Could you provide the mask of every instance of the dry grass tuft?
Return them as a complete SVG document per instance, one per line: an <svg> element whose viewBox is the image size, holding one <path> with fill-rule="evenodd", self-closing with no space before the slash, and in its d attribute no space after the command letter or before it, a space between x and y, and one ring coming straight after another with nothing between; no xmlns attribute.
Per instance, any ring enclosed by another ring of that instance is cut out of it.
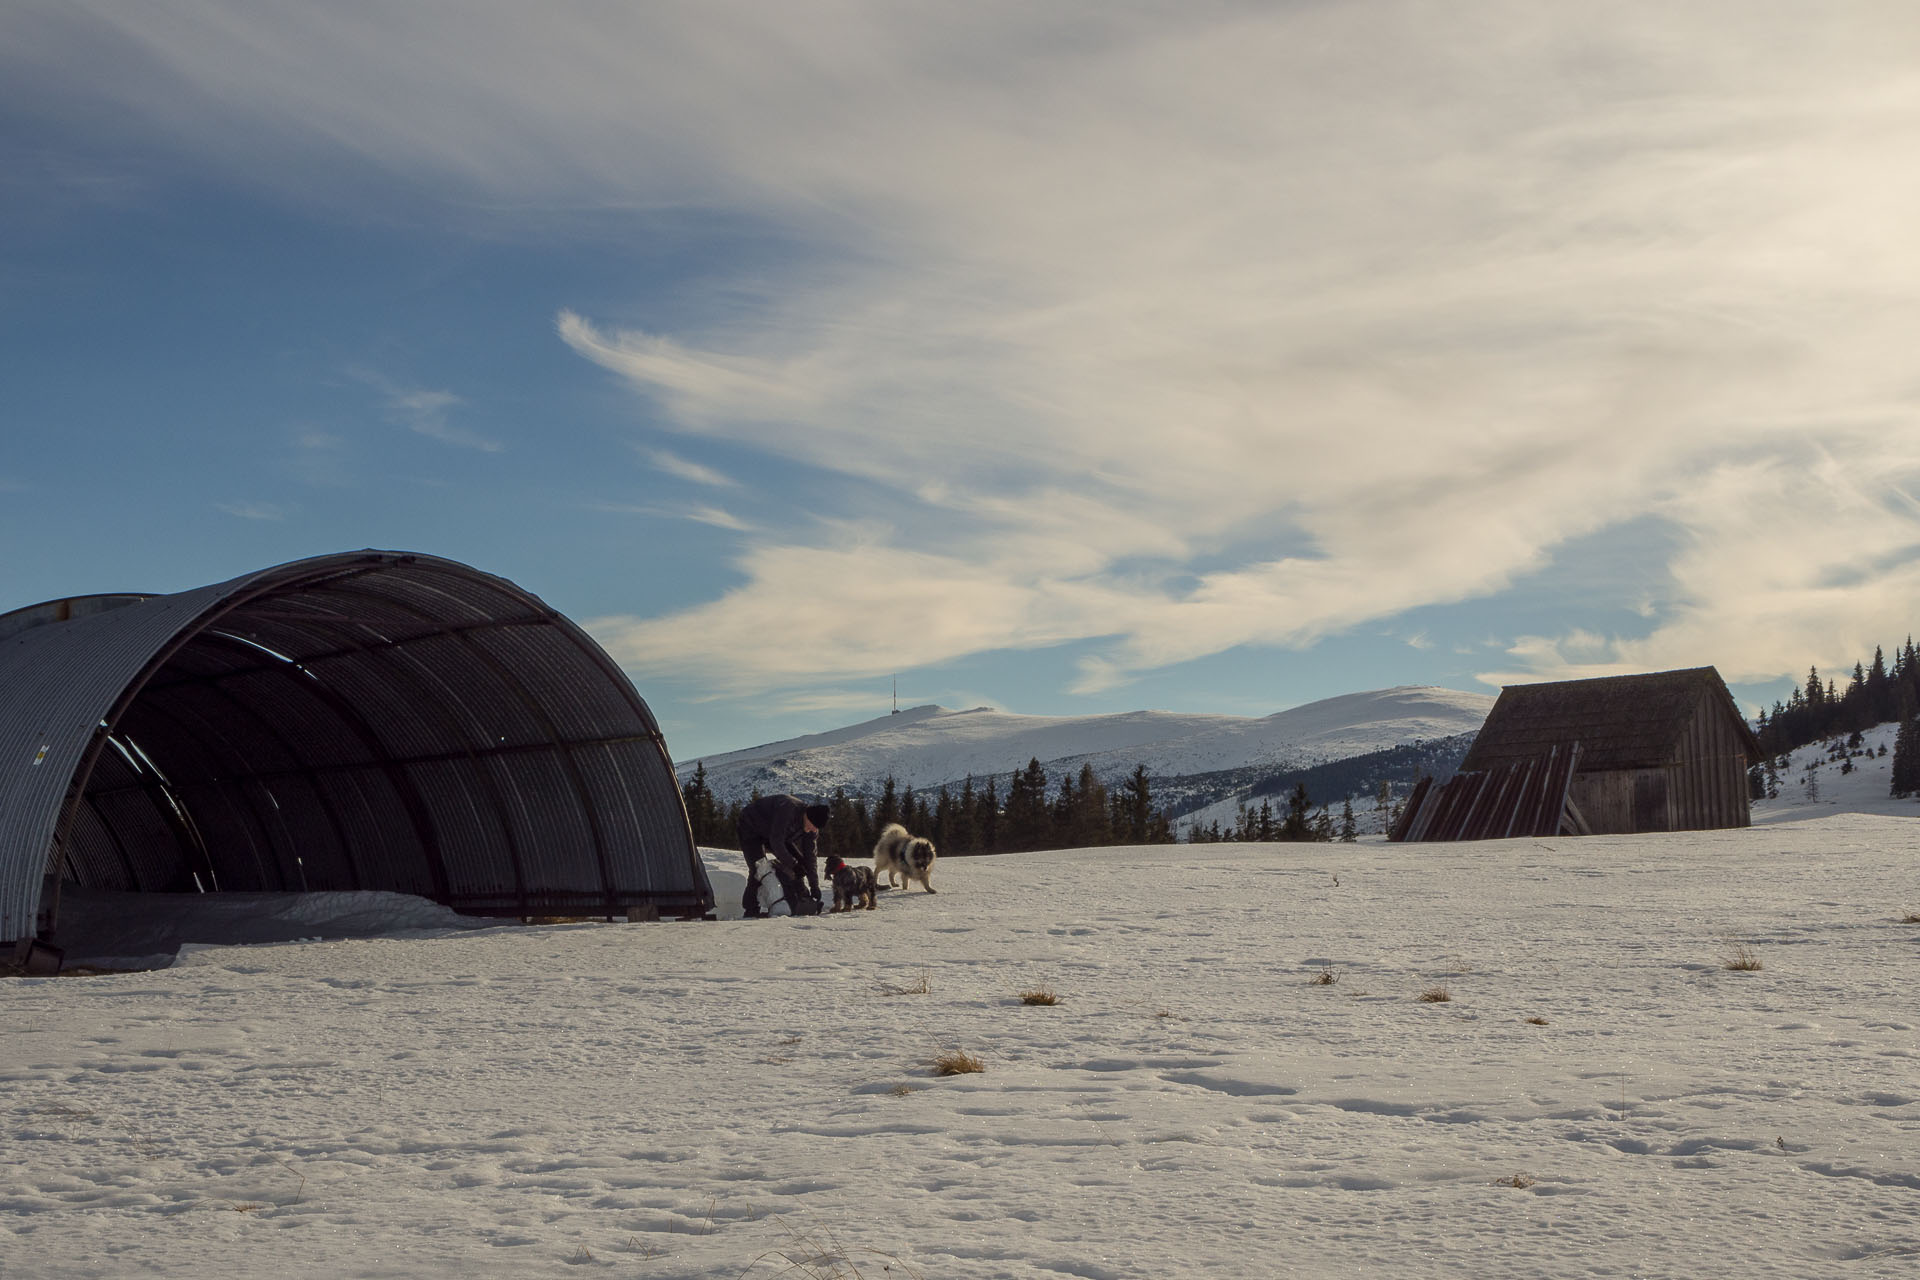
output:
<svg viewBox="0 0 1920 1280"><path fill-rule="evenodd" d="M1541 1016L1533 1016L1524 1020L1527 1024L1541 1026L1549 1025L1549 1020Z"/></svg>
<svg viewBox="0 0 1920 1280"><path fill-rule="evenodd" d="M897 1097L905 1097L910 1096L914 1093L920 1091L913 1086L903 1083L892 1088L889 1092L890 1096Z"/></svg>
<svg viewBox="0 0 1920 1280"><path fill-rule="evenodd" d="M1494 1180L1494 1185L1523 1189L1536 1185L1536 1179L1524 1173L1516 1173L1516 1174Z"/></svg>
<svg viewBox="0 0 1920 1280"><path fill-rule="evenodd" d="M909 1280L924 1280L924 1274L895 1255L874 1250L846 1248L833 1231L801 1232L782 1219L775 1219L789 1236L789 1246L760 1255L748 1269L770 1258L778 1259L788 1264L781 1275L798 1275L810 1280L867 1280L868 1273L862 1271L856 1261L856 1255L866 1256L870 1267L878 1263L881 1274L892 1276L897 1271Z"/></svg>
<svg viewBox="0 0 1920 1280"><path fill-rule="evenodd" d="M1337 975L1330 965L1322 968L1309 980L1310 984L1328 986L1336 984L1338 980Z"/></svg>
<svg viewBox="0 0 1920 1280"><path fill-rule="evenodd" d="M1730 971L1750 972L1763 970L1763 964L1756 951L1745 943L1730 944L1723 958L1723 968Z"/></svg>
<svg viewBox="0 0 1920 1280"><path fill-rule="evenodd" d="M957 1049L944 1052L931 1059L929 1063L937 1076L950 1076L984 1072L985 1068L984 1062L978 1057Z"/></svg>
<svg viewBox="0 0 1920 1280"><path fill-rule="evenodd" d="M923 969L918 972L915 978L903 985L883 984L881 989L884 994L890 996L931 994L931 984L929 971Z"/></svg>
<svg viewBox="0 0 1920 1280"><path fill-rule="evenodd" d="M1453 997L1449 989L1445 985L1437 984L1424 990L1416 997L1420 1002L1429 1003L1443 1003L1452 1001Z"/></svg>
<svg viewBox="0 0 1920 1280"><path fill-rule="evenodd" d="M1920 924L1920 912L1909 913L1902 918L1900 922L1906 924Z"/></svg>
<svg viewBox="0 0 1920 1280"><path fill-rule="evenodd" d="M1036 987L1018 993L1022 1004L1032 1006L1053 1006L1059 1003L1058 996L1051 989L1044 987Z"/></svg>

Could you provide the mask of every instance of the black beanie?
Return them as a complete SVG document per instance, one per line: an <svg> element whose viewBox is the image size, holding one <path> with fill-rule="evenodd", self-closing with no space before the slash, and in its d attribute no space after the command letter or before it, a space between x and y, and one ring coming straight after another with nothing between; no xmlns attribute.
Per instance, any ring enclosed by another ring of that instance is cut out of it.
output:
<svg viewBox="0 0 1920 1280"><path fill-rule="evenodd" d="M824 827L829 822L831 815L831 809L826 804L816 804L805 807L805 817L816 827Z"/></svg>

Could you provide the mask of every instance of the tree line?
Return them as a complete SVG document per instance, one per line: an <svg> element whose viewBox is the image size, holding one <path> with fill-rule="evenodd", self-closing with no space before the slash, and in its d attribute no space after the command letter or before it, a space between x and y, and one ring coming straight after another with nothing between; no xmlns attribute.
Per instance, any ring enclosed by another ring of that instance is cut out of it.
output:
<svg viewBox="0 0 1920 1280"><path fill-rule="evenodd" d="M1188 838L1194 843L1231 842L1353 842L1357 840L1357 823L1350 796L1344 801L1338 823L1325 806L1316 810L1304 782L1297 782L1285 801L1284 811L1276 810L1271 801L1263 798L1257 809L1242 802L1232 823L1223 825L1218 819L1205 828L1195 827ZM1385 816L1384 824L1391 825L1390 783L1381 781L1375 807Z"/></svg>
<svg viewBox="0 0 1920 1280"><path fill-rule="evenodd" d="M869 857L880 830L894 821L933 841L942 857L1052 849L1173 842L1171 816L1155 805L1144 764L1111 791L1086 764L1077 775L1063 775L1056 791L1037 758L1009 778L1005 798L999 794L997 777L979 786L969 776L957 792L944 784L931 794L900 786L889 776L874 803L838 788L827 801L833 815L819 836L818 853L850 859ZM728 849L737 845L736 827L743 802L721 805L707 780L703 763L681 789L695 844Z"/></svg>
<svg viewBox="0 0 1920 1280"><path fill-rule="evenodd" d="M1920 793L1920 655L1910 635L1888 666L1882 647L1876 647L1871 665L1856 663L1844 690L1811 666L1805 682L1760 715L1754 727L1766 760L1753 768L1753 790L1760 794L1774 794L1777 788L1771 777L1777 760L1798 747L1847 735L1856 748L1861 732L1876 725L1896 721L1900 724L1891 765L1891 792L1895 797Z"/></svg>

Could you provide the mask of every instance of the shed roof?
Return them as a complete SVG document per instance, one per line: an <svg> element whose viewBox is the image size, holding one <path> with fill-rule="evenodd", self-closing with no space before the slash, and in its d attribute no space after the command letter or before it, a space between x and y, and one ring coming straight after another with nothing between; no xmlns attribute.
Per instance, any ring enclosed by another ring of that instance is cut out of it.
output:
<svg viewBox="0 0 1920 1280"><path fill-rule="evenodd" d="M1461 767L1463 771L1482 770L1545 754L1553 745L1580 743L1580 773L1663 766L1674 761L1683 734L1703 700L1722 710L1736 728L1749 759L1758 759L1761 748L1715 668L1709 667L1504 687Z"/></svg>
<svg viewBox="0 0 1920 1280"><path fill-rule="evenodd" d="M361 551L302 560L178 594L42 605L0 617L0 941L32 934L49 870L92 887L144 890L362 888L420 893L463 910L500 913L593 912L650 904L667 913L703 913L712 903L664 743L650 711L618 667L578 626L515 584L453 561L403 552Z"/></svg>

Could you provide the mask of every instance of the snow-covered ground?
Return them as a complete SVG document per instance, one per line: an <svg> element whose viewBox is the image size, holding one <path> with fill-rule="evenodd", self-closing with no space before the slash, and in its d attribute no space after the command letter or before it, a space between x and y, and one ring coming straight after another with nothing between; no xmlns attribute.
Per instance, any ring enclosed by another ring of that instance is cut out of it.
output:
<svg viewBox="0 0 1920 1280"><path fill-rule="evenodd" d="M683 780L704 764L710 785L722 802L745 798L753 789L823 796L842 786L854 792L876 792L886 776L919 789L1009 773L1037 758L1055 779L1088 763L1104 782L1118 781L1143 763L1154 778L1182 777L1256 765L1293 768L1477 730L1495 700L1488 695L1427 687L1405 687L1332 697L1260 718L1147 711L1079 717L1028 716L987 708L959 711L928 705L817 735L681 762L676 766Z"/></svg>
<svg viewBox="0 0 1920 1280"><path fill-rule="evenodd" d="M1444 845L1173 846L942 861L934 895L888 891L875 912L801 920L514 927L194 950L156 972L0 981L0 1276L14 1277L843 1276L883 1277L1564 1276L1911 1277L1920 1258L1920 923L1920 822L1829 809L1826 816L1698 835ZM939 1078L928 1060L953 1049L977 1055L985 1071ZM712 854L716 891L738 900L735 856ZM1021 1003L1037 987L1058 994L1052 1008ZM1743 947L1762 968L1723 967Z"/></svg>
<svg viewBox="0 0 1920 1280"><path fill-rule="evenodd" d="M1877 813L1920 818L1920 799L1890 797L1892 749L1899 725L1890 722L1864 732L1861 747L1848 751L1844 737L1803 747L1790 754L1788 766L1776 769L1778 796L1753 802L1753 820L1756 824L1808 818L1838 812ZM1845 753L1845 762L1831 757Z"/></svg>

